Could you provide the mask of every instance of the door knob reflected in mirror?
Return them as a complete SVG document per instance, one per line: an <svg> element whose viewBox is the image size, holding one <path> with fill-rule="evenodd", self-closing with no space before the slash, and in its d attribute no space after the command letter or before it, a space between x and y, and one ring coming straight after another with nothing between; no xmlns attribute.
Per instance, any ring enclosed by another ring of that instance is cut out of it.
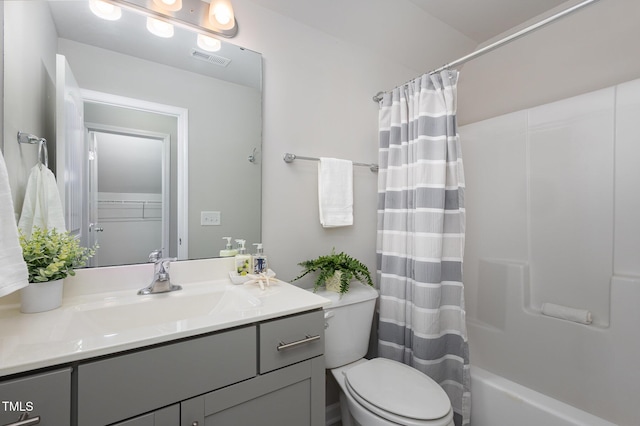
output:
<svg viewBox="0 0 640 426"><path fill-rule="evenodd" d="M103 232L105 230L101 227L99 227L92 223L90 224L89 225L89 231L99 232Z"/></svg>

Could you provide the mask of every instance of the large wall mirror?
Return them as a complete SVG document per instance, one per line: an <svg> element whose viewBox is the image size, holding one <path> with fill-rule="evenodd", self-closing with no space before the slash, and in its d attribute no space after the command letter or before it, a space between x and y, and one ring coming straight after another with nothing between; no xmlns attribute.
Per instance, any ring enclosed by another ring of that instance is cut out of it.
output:
<svg viewBox="0 0 640 426"><path fill-rule="evenodd" d="M247 240L247 247L261 240L262 55L222 40L219 51L206 51L197 45L194 31L175 26L173 38L160 38L146 30L146 16L124 9L118 21L103 20L92 13L85 0L8 0L3 2L4 40L4 154L18 218L30 169L38 162L37 146L20 145L15 141L18 130L47 138L50 166L56 175L67 214L67 227L89 245L97 241L100 247L91 267L145 262L150 251L162 247L166 256L192 259L218 256L225 245L224 237ZM203 0L182 0L185 6Z"/></svg>

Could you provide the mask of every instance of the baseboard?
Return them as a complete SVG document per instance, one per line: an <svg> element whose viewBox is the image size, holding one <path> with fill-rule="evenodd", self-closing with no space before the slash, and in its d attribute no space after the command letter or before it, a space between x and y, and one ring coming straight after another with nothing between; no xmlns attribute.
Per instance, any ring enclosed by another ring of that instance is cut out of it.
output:
<svg viewBox="0 0 640 426"><path fill-rule="evenodd" d="M330 426L341 422L341 416L340 403L336 402L326 407L325 416L325 425Z"/></svg>

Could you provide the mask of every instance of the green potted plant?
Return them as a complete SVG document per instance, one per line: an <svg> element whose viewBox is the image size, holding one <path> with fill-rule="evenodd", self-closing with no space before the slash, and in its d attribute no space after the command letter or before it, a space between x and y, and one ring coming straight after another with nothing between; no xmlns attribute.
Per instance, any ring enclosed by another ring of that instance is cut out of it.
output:
<svg viewBox="0 0 640 426"><path fill-rule="evenodd" d="M319 272L314 285L314 292L320 287L325 286L327 290L334 291L343 294L348 291L350 282L355 279L363 283L373 287L373 282L368 268L363 263L343 252L335 254L335 249L328 255L320 256L316 259L303 261L298 264L304 268L303 272L292 281L295 281L312 272Z"/></svg>
<svg viewBox="0 0 640 426"><path fill-rule="evenodd" d="M66 231L49 230L36 227L35 226L29 238L20 230L19 239L23 252L23 257L27 265L29 285L21 290L21 296L22 302L21 311L27 313L40 312L57 308L61 305L62 297L63 280L70 275L75 275L74 269L85 265L88 259L95 254L96 246L92 248L81 247L78 239Z"/></svg>

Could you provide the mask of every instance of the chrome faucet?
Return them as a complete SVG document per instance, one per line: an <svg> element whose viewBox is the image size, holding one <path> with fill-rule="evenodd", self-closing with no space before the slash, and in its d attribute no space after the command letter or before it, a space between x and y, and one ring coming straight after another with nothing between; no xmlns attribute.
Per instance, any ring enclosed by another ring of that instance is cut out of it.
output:
<svg viewBox="0 0 640 426"><path fill-rule="evenodd" d="M154 262L154 275L153 280L150 285L138 291L138 295L142 295L162 293L175 291L183 289L180 285L175 285L170 282L169 269L170 262L178 259L174 258L162 258L162 250L155 250L149 254L149 262Z"/></svg>

